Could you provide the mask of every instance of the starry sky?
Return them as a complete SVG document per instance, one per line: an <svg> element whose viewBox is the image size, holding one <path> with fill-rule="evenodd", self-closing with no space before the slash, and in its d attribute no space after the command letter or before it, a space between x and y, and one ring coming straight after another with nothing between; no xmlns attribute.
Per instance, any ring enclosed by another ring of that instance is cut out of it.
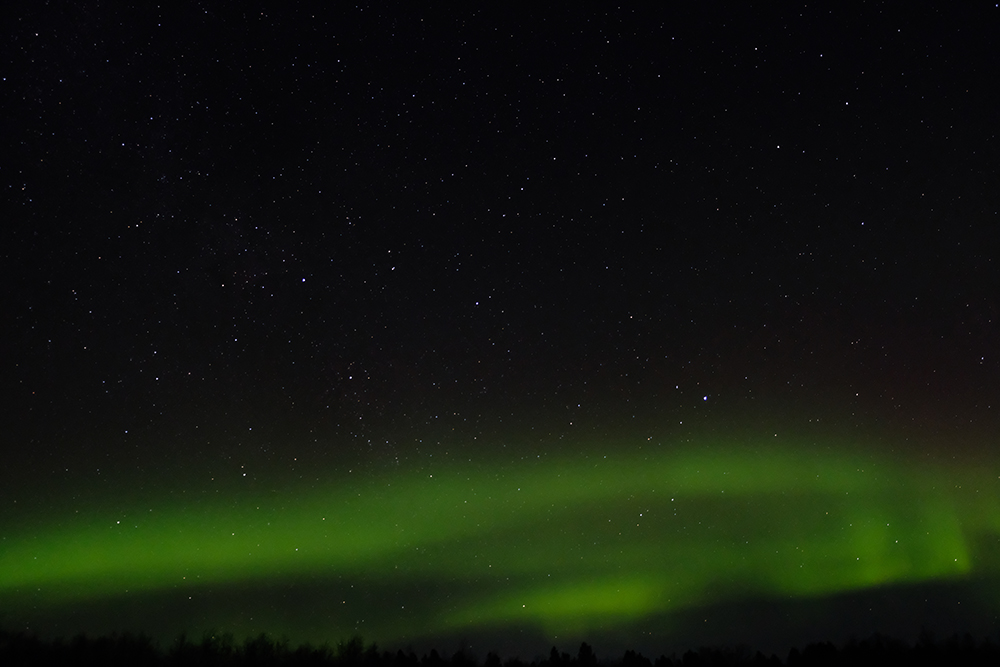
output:
<svg viewBox="0 0 1000 667"><path fill-rule="evenodd" d="M179 3L118 7L95 3L22 6L3 19L0 268L0 438L0 626L52 636L134 629L162 639L212 629L332 643L356 633L387 646L458 646L530 655L583 640L608 651L738 643L770 649L879 631L910 639L922 628L988 634L1000 616L1000 367L996 99L1000 14L995 4L803 3L665 3L656 7L427 7L406 3Z"/></svg>

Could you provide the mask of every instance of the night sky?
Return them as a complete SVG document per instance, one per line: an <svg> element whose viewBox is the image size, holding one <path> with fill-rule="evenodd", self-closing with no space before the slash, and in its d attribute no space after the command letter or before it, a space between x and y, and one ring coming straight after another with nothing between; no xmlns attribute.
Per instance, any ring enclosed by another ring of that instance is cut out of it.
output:
<svg viewBox="0 0 1000 667"><path fill-rule="evenodd" d="M919 631L995 633L1000 613L1000 193L998 138L1000 11L993 2L954 3L645 3L641 9L568 5L533 8L321 3L138 3L21 3L2 19L0 278L0 627L52 637L140 630L161 640L213 630L333 643L356 634L387 647L458 647L524 656L591 643L599 653L741 643L766 650L882 632L912 641Z"/></svg>

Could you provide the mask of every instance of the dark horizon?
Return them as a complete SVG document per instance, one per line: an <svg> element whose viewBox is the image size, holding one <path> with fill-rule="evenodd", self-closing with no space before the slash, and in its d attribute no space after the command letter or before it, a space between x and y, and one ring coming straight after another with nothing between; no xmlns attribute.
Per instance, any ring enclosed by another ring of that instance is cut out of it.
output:
<svg viewBox="0 0 1000 667"><path fill-rule="evenodd" d="M275 638L262 633L237 642L231 634L207 632L195 639L183 633L165 647L145 634L117 633L99 638L83 635L46 641L24 633L11 633L0 630L0 656L10 665L88 664L119 665L272 665L295 664L379 667L564 667L594 667L598 665L628 667L733 667L747 665L758 667L831 667L835 665L929 665L991 665L1000 655L1000 647L992 637L981 640L968 633L939 639L925 629L913 643L879 633L862 638L853 637L839 645L824 640L788 648L783 657L773 653L768 655L747 645L702 646L652 656L627 648L618 659L597 653L585 640L574 653L552 646L547 653L528 658L489 650L482 659L468 645L461 643L453 653L432 648L418 653L411 647L387 650L356 635L335 643L293 645L287 639Z"/></svg>

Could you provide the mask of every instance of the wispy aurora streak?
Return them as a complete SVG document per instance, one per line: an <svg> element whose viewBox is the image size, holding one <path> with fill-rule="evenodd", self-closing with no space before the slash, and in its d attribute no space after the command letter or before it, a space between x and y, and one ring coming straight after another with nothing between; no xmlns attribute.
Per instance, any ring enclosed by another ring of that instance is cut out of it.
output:
<svg viewBox="0 0 1000 667"><path fill-rule="evenodd" d="M662 448L533 458L506 465L444 464L278 491L212 495L201 501L172 501L62 516L15 532L8 525L0 554L0 592L13 605L62 605L129 594L260 584L295 577L321 582L379 582L381 590L426 591L420 615L392 611L406 607L381 600L370 612L365 636L385 641L458 629L531 625L551 634L629 623L642 617L750 595L820 596L888 584L959 578L1000 569L976 552L977 539L1000 535L1000 503L995 496L996 470L983 465L934 470L866 452L770 446L762 449L687 445L685 449ZM331 618L341 618L340 600L329 600ZM330 628L331 639L353 632L354 627Z"/></svg>

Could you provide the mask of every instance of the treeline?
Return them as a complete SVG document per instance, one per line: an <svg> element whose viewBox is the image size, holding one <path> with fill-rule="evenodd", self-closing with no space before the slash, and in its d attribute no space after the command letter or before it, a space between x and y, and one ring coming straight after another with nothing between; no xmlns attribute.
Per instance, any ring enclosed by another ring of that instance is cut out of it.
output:
<svg viewBox="0 0 1000 667"><path fill-rule="evenodd" d="M616 658L598 657L587 643L582 643L575 655L552 648L547 658L537 658L529 662L517 657L502 658L495 652L489 652L481 662L473 655L461 650L446 657L434 650L419 656L411 651L380 651L375 644L365 645L361 638L355 637L334 647L304 644L293 648L287 641L273 639L265 633L237 644L230 635L207 634L196 642L183 635L165 650L146 635L125 634L94 638L81 635L69 640L45 641L29 634L0 631L0 667L69 667L282 667L287 666L328 667L896 667L995 667L1000 664L1000 646L988 640L979 643L969 635L952 637L940 644L925 632L914 646L879 635L861 641L852 640L839 648L828 642L808 644L804 649L792 648L784 659L741 648L703 648L653 659L631 650Z"/></svg>

